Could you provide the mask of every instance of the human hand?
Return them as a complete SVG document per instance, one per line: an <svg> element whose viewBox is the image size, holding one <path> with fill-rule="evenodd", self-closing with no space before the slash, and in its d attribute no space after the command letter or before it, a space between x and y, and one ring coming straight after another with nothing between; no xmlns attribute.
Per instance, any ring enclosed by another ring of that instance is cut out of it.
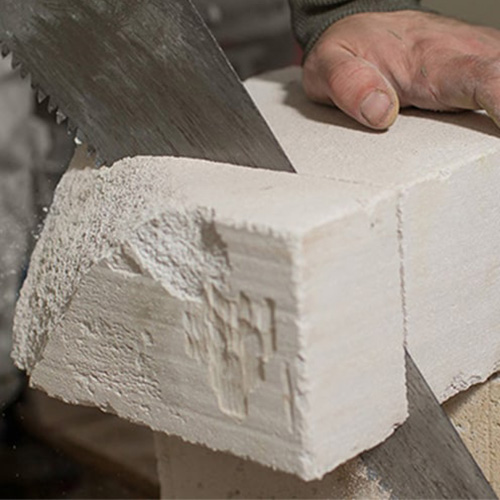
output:
<svg viewBox="0 0 500 500"><path fill-rule="evenodd" d="M359 122L371 128L382 130L392 126L401 107L413 106L424 109L447 111L484 109L495 122L500 127L500 31L490 28L470 25L459 21L432 14L415 11L400 11L387 13L365 13L349 16L334 24L325 31L306 58L303 74L303 85L308 96L316 101L335 105Z"/></svg>

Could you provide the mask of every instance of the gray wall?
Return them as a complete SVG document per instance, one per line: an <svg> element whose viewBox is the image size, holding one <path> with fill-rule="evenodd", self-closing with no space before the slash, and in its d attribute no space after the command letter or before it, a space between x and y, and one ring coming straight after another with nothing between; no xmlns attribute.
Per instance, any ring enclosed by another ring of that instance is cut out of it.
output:
<svg viewBox="0 0 500 500"><path fill-rule="evenodd" d="M421 4L434 9L444 14L460 18L474 23L492 26L500 29L500 0L423 0Z"/></svg>

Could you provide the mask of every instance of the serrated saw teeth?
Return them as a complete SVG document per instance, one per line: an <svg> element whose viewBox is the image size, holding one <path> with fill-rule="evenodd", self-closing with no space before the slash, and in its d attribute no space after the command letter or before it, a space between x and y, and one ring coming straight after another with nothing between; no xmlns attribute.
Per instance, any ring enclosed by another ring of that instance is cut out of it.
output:
<svg viewBox="0 0 500 500"><path fill-rule="evenodd" d="M11 61L11 65L12 69L16 70L17 69L21 66L21 62L12 52Z"/></svg>
<svg viewBox="0 0 500 500"><path fill-rule="evenodd" d="M43 90L39 89L38 89L36 93L38 103L40 104L46 100L48 96Z"/></svg>
<svg viewBox="0 0 500 500"><path fill-rule="evenodd" d="M85 135L79 127L76 132L76 139L82 144L88 144L87 140Z"/></svg>
<svg viewBox="0 0 500 500"><path fill-rule="evenodd" d="M42 89L38 87L37 83L33 81L32 76L28 69L21 63L19 59L14 56L9 47L5 42L0 41L0 53L1 57L6 58L11 57L10 65L14 71L19 71L20 76L24 79L29 78L31 86L34 92L38 104L41 104L48 100L46 107L50 114L55 114L55 118L58 125L66 122L66 129L69 136L75 136L78 130L77 125L68 118L65 113L58 109L58 107Z"/></svg>
<svg viewBox="0 0 500 500"><path fill-rule="evenodd" d="M9 47L8 46L5 42L1 42L0 47L0 52L3 58L7 57L10 53L11 52Z"/></svg>
<svg viewBox="0 0 500 500"><path fill-rule="evenodd" d="M33 80L32 75L20 59L14 55L7 43L0 41L0 55L8 60L13 71L17 71L23 79L28 77L38 104L45 104L47 111L54 116L56 123L59 125L65 124L67 133L78 144L89 144L87 136L83 133L76 123L69 118L63 111L59 109L59 105L57 101L45 91L39 87L37 82ZM94 147L90 145L87 148L87 156L92 159L92 163L97 167L101 167L107 163L105 162Z"/></svg>
<svg viewBox="0 0 500 500"><path fill-rule="evenodd" d="M0 0L0 37L30 72L32 78L49 96L48 111L63 109L84 131L89 143L96 145L100 158L111 164L122 158L140 155L159 156L180 156L290 172L295 172L280 145L195 8L189 0ZM181 40L181 44L171 44L170 40Z"/></svg>
<svg viewBox="0 0 500 500"><path fill-rule="evenodd" d="M53 114L57 109L57 104L54 103L50 97L49 100L47 104L47 108L50 114Z"/></svg>
<svg viewBox="0 0 500 500"><path fill-rule="evenodd" d="M60 110L57 110L56 113L56 121L58 125L62 124L63 122L67 120L67 116Z"/></svg>
<svg viewBox="0 0 500 500"><path fill-rule="evenodd" d="M73 123L69 117L67 120L67 130L69 135L72 135L76 137L77 130L77 126L74 122Z"/></svg>

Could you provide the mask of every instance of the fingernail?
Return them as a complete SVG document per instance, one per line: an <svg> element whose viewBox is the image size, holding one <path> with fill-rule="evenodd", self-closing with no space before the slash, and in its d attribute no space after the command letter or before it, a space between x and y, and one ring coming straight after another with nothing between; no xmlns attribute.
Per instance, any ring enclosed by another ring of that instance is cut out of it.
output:
<svg viewBox="0 0 500 500"><path fill-rule="evenodd" d="M360 112L370 125L377 127L383 124L384 120L387 116L393 105L389 96L387 93L379 90L375 90L366 97L361 104Z"/></svg>

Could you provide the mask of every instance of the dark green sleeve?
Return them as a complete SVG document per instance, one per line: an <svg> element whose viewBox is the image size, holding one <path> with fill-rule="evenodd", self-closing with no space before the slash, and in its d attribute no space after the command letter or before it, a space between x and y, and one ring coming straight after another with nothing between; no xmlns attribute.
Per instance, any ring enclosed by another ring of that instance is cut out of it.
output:
<svg viewBox="0 0 500 500"><path fill-rule="evenodd" d="M364 12L383 12L409 9L414 10L427 10L420 6L420 0L289 0L292 12L292 23L295 35L299 43L307 54L314 44L325 30L333 23L349 15Z"/></svg>

